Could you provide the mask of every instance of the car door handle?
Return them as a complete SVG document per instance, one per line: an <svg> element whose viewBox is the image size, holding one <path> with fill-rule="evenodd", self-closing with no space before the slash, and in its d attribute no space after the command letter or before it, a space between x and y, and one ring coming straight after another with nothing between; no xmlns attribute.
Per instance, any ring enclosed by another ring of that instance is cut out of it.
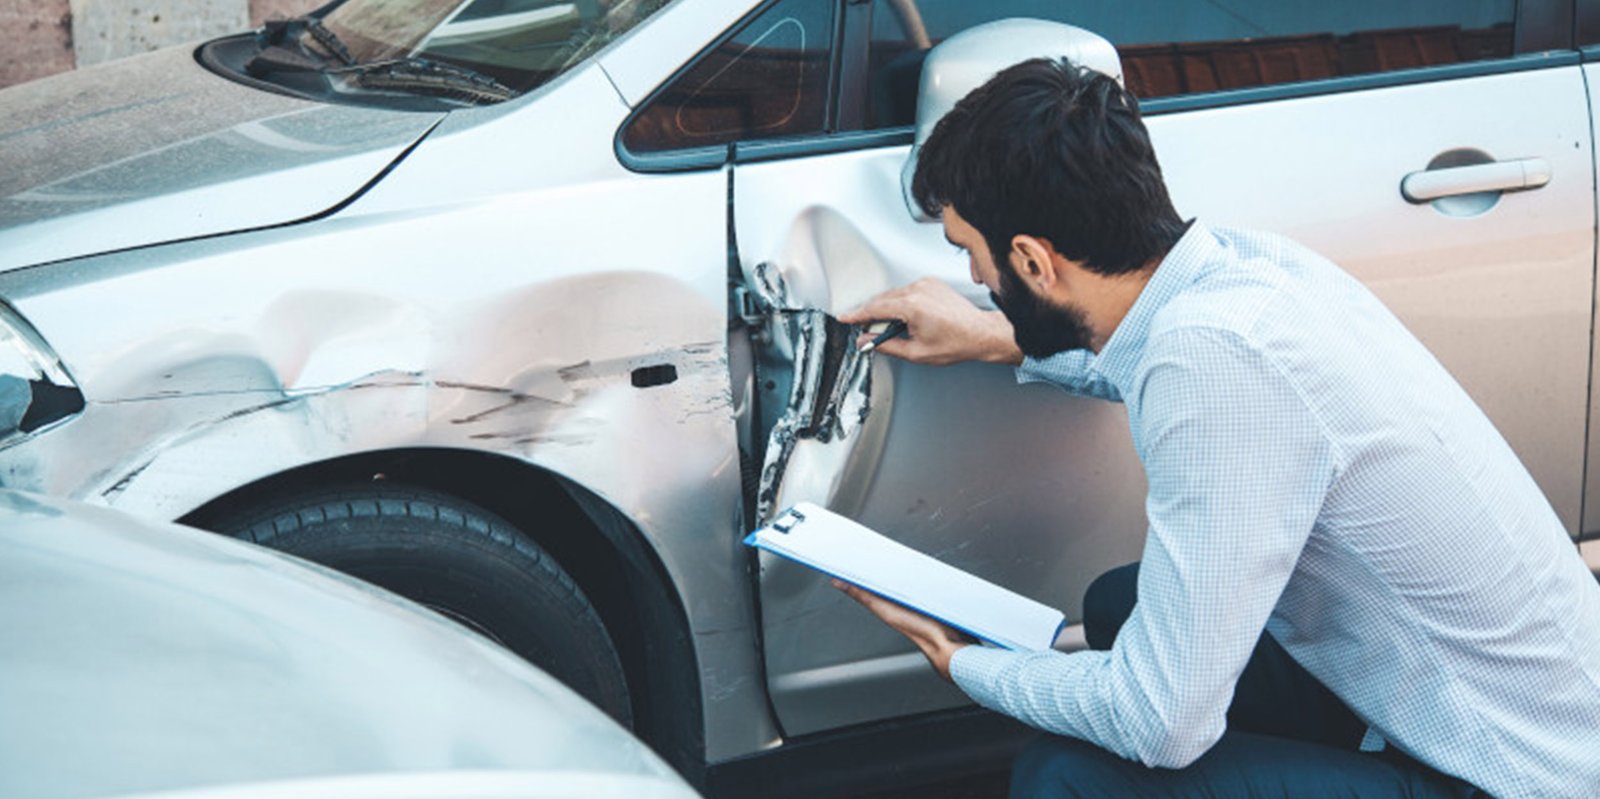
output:
<svg viewBox="0 0 1600 799"><path fill-rule="evenodd" d="M1529 190L1542 187L1551 180L1550 164L1543 158L1523 159L1418 171L1406 175L1401 184L1401 193L1406 200L1415 204L1425 203L1449 196L1475 193Z"/></svg>

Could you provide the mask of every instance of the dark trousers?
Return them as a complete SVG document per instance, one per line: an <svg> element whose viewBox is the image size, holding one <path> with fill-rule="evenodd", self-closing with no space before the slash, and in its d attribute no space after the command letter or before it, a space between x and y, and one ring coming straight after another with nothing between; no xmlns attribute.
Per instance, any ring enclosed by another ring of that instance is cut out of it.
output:
<svg viewBox="0 0 1600 799"><path fill-rule="evenodd" d="M1012 773L1010 799L1065 799L1069 797L1291 797L1309 799L1328 797L1483 797L1469 785L1439 773L1391 748L1380 754L1357 751L1366 727L1336 696L1295 662L1270 635L1264 633L1240 678L1227 717L1227 731L1213 748L1183 770L1153 769L1075 739L1047 735L1021 752ZM1102 574L1084 595L1085 635L1092 649L1108 649L1136 601L1137 563Z"/></svg>

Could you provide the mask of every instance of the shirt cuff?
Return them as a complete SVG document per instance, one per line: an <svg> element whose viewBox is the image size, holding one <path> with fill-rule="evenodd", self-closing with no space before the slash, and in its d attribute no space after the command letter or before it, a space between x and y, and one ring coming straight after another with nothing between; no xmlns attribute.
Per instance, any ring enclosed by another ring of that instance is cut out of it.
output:
<svg viewBox="0 0 1600 799"><path fill-rule="evenodd" d="M1045 358L1024 357L1022 363L1015 368L1017 382L1022 384L1038 382L1052 383L1077 393L1085 393L1082 387L1094 381L1093 364L1096 358L1094 353L1086 349L1075 349L1057 353ZM1080 386L1077 390L1071 386Z"/></svg>
<svg viewBox="0 0 1600 799"><path fill-rule="evenodd" d="M974 644L963 647L954 653L950 662L950 673L954 683L976 702L991 709L997 709L998 685L1002 672L1020 657L1020 653L994 647Z"/></svg>
<svg viewBox="0 0 1600 799"><path fill-rule="evenodd" d="M1018 385L1040 382L1051 382L1044 362L1030 357L1024 357L1022 363L1014 368L1016 381Z"/></svg>

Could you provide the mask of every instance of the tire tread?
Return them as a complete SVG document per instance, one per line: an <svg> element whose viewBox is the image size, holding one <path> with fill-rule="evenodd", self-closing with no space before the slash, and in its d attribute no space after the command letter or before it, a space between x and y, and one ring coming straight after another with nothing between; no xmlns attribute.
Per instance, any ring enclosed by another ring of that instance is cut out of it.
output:
<svg viewBox="0 0 1600 799"><path fill-rule="evenodd" d="M294 551L292 547L280 545L282 539L301 534L323 536L337 533L355 520L412 519L450 528L490 550L513 550L522 569L533 572L545 584L547 593L569 616L606 634L604 622L576 582L540 547L519 530L491 513L470 503L426 489L396 484L379 484L372 488L359 483L325 488L274 498L221 519L214 526L225 534L269 547ZM615 658L615 645L608 643Z"/></svg>

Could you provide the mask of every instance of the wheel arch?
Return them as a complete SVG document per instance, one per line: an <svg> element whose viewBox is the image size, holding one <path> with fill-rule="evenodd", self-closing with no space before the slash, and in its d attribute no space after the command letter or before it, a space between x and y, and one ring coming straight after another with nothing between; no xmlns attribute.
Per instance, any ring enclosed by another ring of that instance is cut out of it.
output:
<svg viewBox="0 0 1600 799"><path fill-rule="evenodd" d="M631 693L637 734L691 782L702 783L706 757L699 669L684 602L659 554L635 522L593 491L558 474L514 458L486 452L437 448L404 448L354 454L305 465L244 484L178 518L179 522L215 532L215 522L234 512L301 489L341 482L391 481L438 491L475 503L507 520L555 557L594 604L622 660Z"/></svg>

